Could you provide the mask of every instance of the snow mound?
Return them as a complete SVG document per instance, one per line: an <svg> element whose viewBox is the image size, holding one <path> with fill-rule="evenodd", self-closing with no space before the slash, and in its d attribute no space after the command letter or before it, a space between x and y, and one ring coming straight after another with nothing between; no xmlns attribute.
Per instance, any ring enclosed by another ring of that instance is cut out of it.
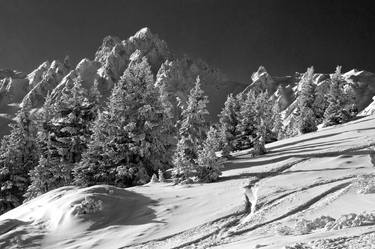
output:
<svg viewBox="0 0 375 249"><path fill-rule="evenodd" d="M152 210L148 206L151 200L144 196L131 191L110 186L99 185L87 188L79 189L75 187L64 187L49 192L26 203L19 207L8 212L0 217L0 247L4 246L12 247L24 242L25 247L36 245L53 248L53 245L65 240L67 238L81 237L90 231L108 230L112 227L121 226L131 226L151 222L155 217ZM19 240L16 239L18 234Z"/></svg>

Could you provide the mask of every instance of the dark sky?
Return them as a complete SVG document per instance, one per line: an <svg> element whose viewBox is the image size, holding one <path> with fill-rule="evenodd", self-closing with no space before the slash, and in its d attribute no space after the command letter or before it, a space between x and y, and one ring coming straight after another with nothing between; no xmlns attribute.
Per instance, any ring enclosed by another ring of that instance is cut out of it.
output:
<svg viewBox="0 0 375 249"><path fill-rule="evenodd" d="M185 53L194 57L200 57L219 68L234 80L248 81L252 72L263 64L273 76L291 74L296 71L305 71L306 67L313 65L318 72L332 72L337 64L343 65L344 70L356 68L375 72L375 1L315 0L225 0L136 0L132 1L98 0L0 0L0 68L12 68L28 72L35 68L43 61L56 58L63 59L65 54L69 54L75 63L83 57L93 58L95 52L104 37L110 34L125 39L141 28L147 26L167 42L170 48L180 54Z"/></svg>

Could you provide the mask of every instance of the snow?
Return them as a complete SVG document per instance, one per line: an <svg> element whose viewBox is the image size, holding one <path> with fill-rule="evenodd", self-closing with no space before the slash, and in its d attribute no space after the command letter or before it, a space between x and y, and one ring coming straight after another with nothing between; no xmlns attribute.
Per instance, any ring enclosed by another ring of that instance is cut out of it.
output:
<svg viewBox="0 0 375 249"><path fill-rule="evenodd" d="M228 248L278 248L298 242L305 242L327 238L358 236L375 232L375 226L369 226L350 228L334 231L315 231L306 235L279 235L274 230L280 225L292 225L301 218L310 219L326 215L336 218L349 213L375 212L375 194L359 194L352 183L357 175L375 172L369 157L369 146L375 145L375 116L369 116L346 124L325 128L320 131L268 144L269 153L263 156L252 158L247 150L234 153L235 158L228 162L219 182L206 184L176 185L169 183L153 183L126 189L103 185L80 189L70 186L51 191L18 207L0 216L0 248L118 248L122 247L141 248L160 248L189 247L192 243L199 248L211 247ZM77 208L88 196L92 199L103 203L102 208L94 212L78 215ZM256 202L250 213L246 213L243 197L244 193L251 194ZM245 190L250 180L256 182L257 190Z"/></svg>

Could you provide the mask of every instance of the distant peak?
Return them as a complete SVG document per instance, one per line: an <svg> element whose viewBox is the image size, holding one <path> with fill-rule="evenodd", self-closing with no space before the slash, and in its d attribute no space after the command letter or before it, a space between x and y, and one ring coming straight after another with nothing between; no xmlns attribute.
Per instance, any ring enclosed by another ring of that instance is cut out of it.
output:
<svg viewBox="0 0 375 249"><path fill-rule="evenodd" d="M23 73L15 70L9 69L5 68L7 69L0 69L0 79L5 78L25 78L26 76L27 75Z"/></svg>
<svg viewBox="0 0 375 249"><path fill-rule="evenodd" d="M145 27L141 29L134 35L134 39L135 38L143 39L152 37L153 35L150 29L151 28Z"/></svg>
<svg viewBox="0 0 375 249"><path fill-rule="evenodd" d="M121 42L121 39L115 36L106 36L103 40L103 44L102 46L111 48L115 46L116 45Z"/></svg>
<svg viewBox="0 0 375 249"><path fill-rule="evenodd" d="M254 83L256 81L263 77L268 77L266 78L270 77L270 76L267 71L265 67L263 66L259 66L258 70L252 74L251 78Z"/></svg>
<svg viewBox="0 0 375 249"><path fill-rule="evenodd" d="M267 73L267 71L265 67L261 65L261 67L260 65L257 71L258 74Z"/></svg>

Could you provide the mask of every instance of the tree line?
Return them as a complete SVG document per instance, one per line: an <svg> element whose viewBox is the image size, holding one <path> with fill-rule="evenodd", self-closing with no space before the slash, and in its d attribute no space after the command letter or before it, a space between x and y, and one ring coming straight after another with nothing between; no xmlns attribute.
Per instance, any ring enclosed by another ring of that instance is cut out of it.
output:
<svg viewBox="0 0 375 249"><path fill-rule="evenodd" d="M42 110L36 113L32 110L31 103L26 101L16 115L16 122L11 125L11 133L2 139L0 149L0 214L44 193L63 186L74 185L84 187L99 184L108 184L120 187L128 187L149 182L153 175L157 175L162 180L168 172L175 183L212 182L218 180L225 161L234 151L246 148L253 148L252 153L257 156L266 153L265 143L285 137L289 134L311 132L316 130L316 125L322 120L328 125L344 122L353 117L354 109L352 96L343 89L340 66L332 77L327 106L317 105L318 97L314 94L313 69L309 68L301 81L301 89L297 97L298 107L294 115L297 121L297 127L284 127L279 105L268 93L255 89L235 95L229 95L220 114L218 123L213 124L208 121L209 113L207 109L208 98L203 91L198 76L185 104L178 100L178 106L173 106L163 85L155 87L155 80L147 59L143 58L130 63L121 78L114 86L110 96L103 106L101 102L102 97L98 89L98 81L94 82L91 89L85 89L79 79L65 86L58 96L47 95Z"/></svg>

